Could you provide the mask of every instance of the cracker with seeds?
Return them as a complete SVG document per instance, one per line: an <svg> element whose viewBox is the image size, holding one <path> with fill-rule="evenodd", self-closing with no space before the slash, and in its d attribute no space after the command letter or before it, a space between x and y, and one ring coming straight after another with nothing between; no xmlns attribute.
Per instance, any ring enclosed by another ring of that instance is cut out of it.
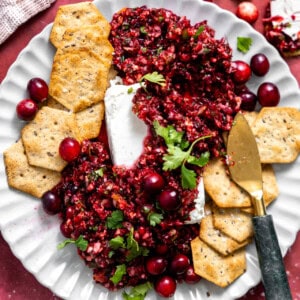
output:
<svg viewBox="0 0 300 300"><path fill-rule="evenodd" d="M90 49L96 53L106 64L111 64L112 58L113 48L111 44L107 38L102 35L101 31L97 25L90 26L83 26L79 28L70 28L66 29L61 41L60 45L60 49L65 50L80 48L86 48Z"/></svg>
<svg viewBox="0 0 300 300"><path fill-rule="evenodd" d="M246 257L244 248L236 251L229 255L225 256L221 255L209 246L198 237L197 237L191 241L192 254L195 273L221 287L225 287L229 285L246 271Z"/></svg>
<svg viewBox="0 0 300 300"><path fill-rule="evenodd" d="M49 95L68 109L74 112L80 111L102 101L103 101L108 84L108 73L111 65L103 62L99 56L89 49L85 48L81 48L68 51L57 51L57 52L54 58L53 66L50 78L49 89Z"/></svg>
<svg viewBox="0 0 300 300"><path fill-rule="evenodd" d="M254 135L256 139L261 160L262 163L290 163L296 159L300 150L300 113L297 108L285 107L264 107L259 113L252 128Z"/></svg>
<svg viewBox="0 0 300 300"><path fill-rule="evenodd" d="M43 106L38 112L35 118L23 128L21 134L28 161L30 165L46 168L51 170L60 171L68 164L60 157L58 149L61 141L67 137L73 137L78 140L78 133L75 115L68 112Z"/></svg>
<svg viewBox="0 0 300 300"><path fill-rule="evenodd" d="M220 254L225 256L232 253L237 250L245 246L250 243L251 239L247 239L240 243L233 239L214 227L213 222L213 217L211 213L211 209L210 204L206 204L205 208L206 216L201 220L199 236L201 240L202 240L212 248Z"/></svg>
<svg viewBox="0 0 300 300"><path fill-rule="evenodd" d="M205 189L208 194L216 204L220 207L228 207L249 208L252 206L251 199L250 195L244 190L231 180L225 163L220 159L215 158L211 160L204 170L203 177ZM274 171L272 165L262 165L263 194L264 200L267 205L277 198L279 192Z"/></svg>
<svg viewBox="0 0 300 300"><path fill-rule="evenodd" d="M93 3L87 2L81 2L81 3L65 5L59 7L53 25L50 36L50 40L53 45L58 49L66 29L73 28L79 28L83 26L93 25L97 25L101 34L105 38L109 37L110 30L110 24Z"/></svg>
<svg viewBox="0 0 300 300"><path fill-rule="evenodd" d="M4 153L4 160L6 168L7 179L9 186L16 189L29 194L35 197L40 198L44 193L52 188L59 183L61 176L60 172L53 171L43 168L33 166L29 165L23 144L21 138L19 141L9 147Z"/></svg>
<svg viewBox="0 0 300 300"><path fill-rule="evenodd" d="M104 118L104 104L105 103L101 102L75 114L77 124L79 132L80 139L83 140L88 139L92 139L98 137L100 133L102 122Z"/></svg>

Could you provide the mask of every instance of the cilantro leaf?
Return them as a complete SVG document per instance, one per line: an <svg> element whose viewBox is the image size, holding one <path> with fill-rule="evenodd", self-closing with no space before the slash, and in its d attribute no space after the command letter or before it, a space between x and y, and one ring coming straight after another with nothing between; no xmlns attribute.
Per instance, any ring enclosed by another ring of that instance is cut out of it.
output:
<svg viewBox="0 0 300 300"><path fill-rule="evenodd" d="M204 31L205 27L202 25L200 26L199 26L194 36L194 38L198 38L200 34Z"/></svg>
<svg viewBox="0 0 300 300"><path fill-rule="evenodd" d="M140 82L144 81L142 80L146 80L150 82L155 83L161 86L165 86L165 79L162 74L160 74L156 71L152 72L154 73L148 73L141 77Z"/></svg>
<svg viewBox="0 0 300 300"><path fill-rule="evenodd" d="M124 216L122 211L120 210L116 210L112 212L111 216L107 217L106 223L106 227L110 229L115 229L120 228L122 227L122 223L124 219Z"/></svg>
<svg viewBox="0 0 300 300"><path fill-rule="evenodd" d="M237 37L237 48L240 52L245 53L247 53L249 50L252 44L252 38L246 37Z"/></svg>
<svg viewBox="0 0 300 300"><path fill-rule="evenodd" d="M116 267L116 270L114 274L110 279L115 285L121 281L123 276L126 274L126 266L125 264L121 264Z"/></svg>
<svg viewBox="0 0 300 300"><path fill-rule="evenodd" d="M143 256L147 256L149 254L149 250L148 249L144 247L140 247L138 243L134 238L133 233L133 228L132 228L129 233L126 240L127 248L129 251L126 257L126 261L128 262L141 255Z"/></svg>
<svg viewBox="0 0 300 300"><path fill-rule="evenodd" d="M181 167L181 184L184 189L192 189L196 188L197 184L196 176L196 172L185 167L184 163Z"/></svg>
<svg viewBox="0 0 300 300"><path fill-rule="evenodd" d="M198 158L194 156L190 155L187 160L188 163L199 166L199 167L203 167L204 166L208 163L210 155L211 154L207 151L203 153L202 153L200 157Z"/></svg>
<svg viewBox="0 0 300 300"><path fill-rule="evenodd" d="M167 150L168 154L165 154L163 157L164 162L163 165L163 169L164 171L171 170L178 168L188 156L188 152L181 150L181 148L179 147L173 146L169 146Z"/></svg>
<svg viewBox="0 0 300 300"><path fill-rule="evenodd" d="M119 236L116 237L111 239L109 242L110 247L114 250L118 249L119 248L125 248L125 242L123 237Z"/></svg>
<svg viewBox="0 0 300 300"><path fill-rule="evenodd" d="M147 218L149 221L151 226L155 226L160 223L163 218L163 215L158 213L152 212L148 214Z"/></svg>
<svg viewBox="0 0 300 300"><path fill-rule="evenodd" d="M66 245L71 244L75 244L81 251L85 251L86 250L88 245L88 241L84 239L84 238L81 234L76 240L72 239L66 239L66 240L62 242L57 245L57 249L63 249Z"/></svg>
<svg viewBox="0 0 300 300"><path fill-rule="evenodd" d="M129 293L125 292L124 291L122 295L124 300L144 300L145 297L148 291L153 288L152 284L150 282L146 282L146 283L141 284L134 287L129 291Z"/></svg>

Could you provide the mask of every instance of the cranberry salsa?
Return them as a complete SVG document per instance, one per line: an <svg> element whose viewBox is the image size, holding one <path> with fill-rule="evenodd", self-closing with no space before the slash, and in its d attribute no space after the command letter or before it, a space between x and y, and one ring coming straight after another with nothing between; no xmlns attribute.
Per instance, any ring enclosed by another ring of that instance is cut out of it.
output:
<svg viewBox="0 0 300 300"><path fill-rule="evenodd" d="M62 173L62 180L52 191L62 200L61 218L61 231L67 239L61 247L70 242L76 243L79 254L94 271L94 280L112 291L125 287L138 285L146 290L154 284L154 288L160 295L168 297L174 294L177 282L195 283L201 278L193 272L190 243L199 233L199 224L186 224L198 193L197 184L201 177L202 168L207 162L209 157L223 156L226 150L223 142L222 132L230 130L234 116L241 108L241 93L245 92L245 87L238 86L234 80L232 62L232 50L225 39L216 39L212 28L204 21L192 25L187 18L178 16L166 9L151 9L144 6L135 8L126 8L113 15L111 23L110 40L114 49L113 65L126 85L141 82L141 86L133 98L133 112L149 126L149 133L144 142L144 151L131 169L113 165L105 142L101 138L82 142L79 157L72 159ZM181 155L186 155L180 163L173 161Z"/></svg>

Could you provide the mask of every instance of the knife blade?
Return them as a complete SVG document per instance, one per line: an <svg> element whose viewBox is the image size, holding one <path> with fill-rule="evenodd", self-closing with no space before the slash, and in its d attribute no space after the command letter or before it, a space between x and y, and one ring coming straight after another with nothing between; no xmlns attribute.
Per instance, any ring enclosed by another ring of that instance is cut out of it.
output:
<svg viewBox="0 0 300 300"><path fill-rule="evenodd" d="M231 178L233 181L250 194L254 210L253 224L254 232L254 237L257 251L266 298L268 300L288 300L292 298L288 281L282 256L278 241L277 235L274 226L272 215L267 215L263 199L263 186L261 165L258 148L255 138L249 125L243 114L239 112L235 117L233 124L228 136L227 147L228 165Z"/></svg>

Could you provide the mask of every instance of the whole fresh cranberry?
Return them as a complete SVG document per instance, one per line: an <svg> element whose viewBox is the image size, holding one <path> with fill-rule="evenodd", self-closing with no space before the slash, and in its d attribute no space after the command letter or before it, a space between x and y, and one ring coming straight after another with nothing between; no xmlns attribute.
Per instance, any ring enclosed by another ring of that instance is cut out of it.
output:
<svg viewBox="0 0 300 300"><path fill-rule="evenodd" d="M200 276L196 274L194 269L192 265L190 265L187 269L184 275L184 281L189 284L193 284L199 282L201 280L201 276Z"/></svg>
<svg viewBox="0 0 300 300"><path fill-rule="evenodd" d="M35 101L34 101L31 99L24 99L18 103L16 107L16 111L18 118L22 119L23 120L28 121L32 120L35 116L39 108Z"/></svg>
<svg viewBox="0 0 300 300"><path fill-rule="evenodd" d="M150 194L156 193L160 191L161 191L164 186L164 180L162 176L158 173L157 172L153 172L148 174L143 178L143 187L146 192Z"/></svg>
<svg viewBox="0 0 300 300"><path fill-rule="evenodd" d="M280 100L280 93L278 87L274 84L270 82L263 82L259 87L257 92L258 102L263 106L277 106Z"/></svg>
<svg viewBox="0 0 300 300"><path fill-rule="evenodd" d="M42 200L42 206L44 210L47 214L54 215L60 212L62 207L62 202L60 198L60 197L51 191L48 191L44 193L41 200Z"/></svg>
<svg viewBox="0 0 300 300"><path fill-rule="evenodd" d="M175 279L174 279L170 276L166 275L161 277L155 282L155 283L154 287L156 292L161 296L164 297L172 297L174 294L176 290L176 286L177 286Z"/></svg>
<svg viewBox="0 0 300 300"><path fill-rule="evenodd" d="M72 233L72 229L71 231L70 227L67 226L66 222L62 222L60 226L60 230L63 235L67 238L70 238Z"/></svg>
<svg viewBox="0 0 300 300"><path fill-rule="evenodd" d="M146 269L149 274L154 275L159 275L163 273L166 269L167 265L167 260L164 258L159 256L155 256L147 259L146 264Z"/></svg>
<svg viewBox="0 0 300 300"><path fill-rule="evenodd" d="M256 6L256 5L251 2L247 1L242 1L244 2L239 3L238 7L237 5L236 15L240 18L251 24L255 22L258 18L259 14L259 12Z"/></svg>
<svg viewBox="0 0 300 300"><path fill-rule="evenodd" d="M166 211L171 211L175 210L179 208L181 204L181 202L178 191L172 188L167 188L157 195L157 200L161 208Z"/></svg>
<svg viewBox="0 0 300 300"><path fill-rule="evenodd" d="M257 101L257 97L254 93L250 91L245 91L247 92L243 92L240 94L238 95L240 96L242 101L241 105L241 109L247 111L254 111Z"/></svg>
<svg viewBox="0 0 300 300"><path fill-rule="evenodd" d="M263 76L269 71L270 65L269 61L265 54L261 53L260 53L253 55L250 61L250 66L252 70L253 73L258 76Z"/></svg>
<svg viewBox="0 0 300 300"><path fill-rule="evenodd" d="M156 244L155 251L158 255L166 255L169 251L169 247L165 244L158 244L157 246Z"/></svg>
<svg viewBox="0 0 300 300"><path fill-rule="evenodd" d="M237 60L232 62L233 73L232 77L234 82L237 84L244 84L250 79L252 72L250 66L245 62L241 60Z"/></svg>
<svg viewBox="0 0 300 300"><path fill-rule="evenodd" d="M35 101L38 102L42 102L46 100L48 96L48 86L47 84L43 79L39 78L34 78L30 79L27 85L27 89L31 98Z"/></svg>
<svg viewBox="0 0 300 300"><path fill-rule="evenodd" d="M75 139L70 137L67 137L62 140L59 146L59 153L62 159L63 159L68 162L70 162L77 158L79 156L81 149L80 143Z"/></svg>
<svg viewBox="0 0 300 300"><path fill-rule="evenodd" d="M186 255L182 254L176 254L172 259L170 264L170 268L171 272L173 272L178 275L183 273L186 272L186 271L190 265L190 261L189 259Z"/></svg>

